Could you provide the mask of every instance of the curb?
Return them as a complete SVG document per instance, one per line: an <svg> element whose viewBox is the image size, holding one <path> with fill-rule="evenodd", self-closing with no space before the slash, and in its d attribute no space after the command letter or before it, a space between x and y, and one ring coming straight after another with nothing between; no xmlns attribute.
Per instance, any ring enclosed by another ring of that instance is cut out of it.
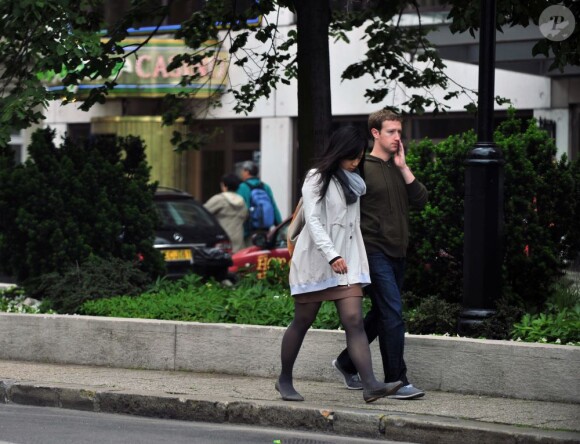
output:
<svg viewBox="0 0 580 444"><path fill-rule="evenodd" d="M280 345L285 328L236 324L208 324L204 323L82 316L0 313L0 359L41 363L70 364L129 369L186 371L198 373L225 373L242 376L274 378L279 374ZM469 394L553 402L580 403L580 385L576 376L580 367L580 347L478 339L407 335L405 339L405 354L410 380L423 389ZM311 329L305 339L293 373L296 378L315 381L335 381L336 375L330 364L345 347L344 331ZM374 369L383 369L378 341L371 344ZM551 375L540 379L538 375Z"/></svg>
<svg viewBox="0 0 580 444"><path fill-rule="evenodd" d="M580 434L572 432L552 431L455 418L403 413L381 413L350 409L326 410L282 402L262 401L210 401L177 394L171 395L147 395L136 393L105 390L87 390L81 387L33 384L9 380L0 380L0 402L88 411L180 420L251 425L328 433L337 435L422 443L462 444L466 442L476 442L480 444L513 444L517 443L566 444L579 443Z"/></svg>

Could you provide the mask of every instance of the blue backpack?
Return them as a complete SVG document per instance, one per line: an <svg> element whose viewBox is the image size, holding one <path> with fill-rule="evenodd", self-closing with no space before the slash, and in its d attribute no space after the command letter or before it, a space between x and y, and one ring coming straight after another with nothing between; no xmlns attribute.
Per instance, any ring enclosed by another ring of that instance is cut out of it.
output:
<svg viewBox="0 0 580 444"><path fill-rule="evenodd" d="M265 190L262 182L257 185L253 186L246 182L251 191L250 197L249 220L251 230L266 230L275 224L275 217L273 204L268 194Z"/></svg>

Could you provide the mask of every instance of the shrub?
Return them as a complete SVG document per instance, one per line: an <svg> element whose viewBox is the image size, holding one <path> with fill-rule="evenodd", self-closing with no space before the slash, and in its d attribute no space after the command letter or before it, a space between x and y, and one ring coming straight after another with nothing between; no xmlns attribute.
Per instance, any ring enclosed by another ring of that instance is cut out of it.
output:
<svg viewBox="0 0 580 444"><path fill-rule="evenodd" d="M412 147L408 156L408 162L415 174L429 191L429 199L424 209L420 212L412 211L410 218L410 237L407 255L406 288L423 297L434 296L451 303L456 303L462 301L463 249L463 207L465 159L466 152L475 144L476 136L472 131L460 135L452 136L436 145L427 139Z"/></svg>
<svg viewBox="0 0 580 444"><path fill-rule="evenodd" d="M530 342L553 342L566 344L571 343L571 344L580 343L580 303L572 309L565 308L557 312L552 312L536 314L525 314L519 323L514 325L512 333L512 338Z"/></svg>
<svg viewBox="0 0 580 444"><path fill-rule="evenodd" d="M0 312L17 313L26 313L31 314L46 313L39 306L39 301L34 300L27 297L23 289L16 287L11 287L11 288L0 290ZM52 311L48 310L48 313L53 313Z"/></svg>
<svg viewBox="0 0 580 444"><path fill-rule="evenodd" d="M193 274L176 281L159 280L147 293L134 297L122 296L84 302L80 314L103 316L130 317L170 320L221 323L233 323L287 327L294 317L294 303L289 291L287 282L288 264L279 264L268 269L264 278L258 278L256 273L248 273L243 275L235 286L225 286L214 281L205 282L198 276ZM333 303L327 302L322 305L312 328L337 329L341 326L339 318ZM368 309L370 302L364 298L365 309Z"/></svg>
<svg viewBox="0 0 580 444"><path fill-rule="evenodd" d="M511 338L511 332L515 323L519 321L524 313L524 311L521 305L511 303L507 297L501 297L496 303L496 311L492 316L484 320L480 325L473 328L473 335L489 339L495 339L502 340Z"/></svg>
<svg viewBox="0 0 580 444"><path fill-rule="evenodd" d="M55 132L47 128L34 133L29 148L29 158L24 164L14 165L7 152L0 157L0 269L16 278L20 284L45 274L54 273L62 274L68 269L84 262L89 256L112 257L134 262L139 254L143 259L141 266L148 273L155 275L163 272L163 261L159 253L153 248L154 230L158 218L153 202L155 184L149 184L149 168L146 163L144 148L139 138L94 137L80 144L67 138L59 148L54 144Z"/></svg>
<svg viewBox="0 0 580 444"><path fill-rule="evenodd" d="M191 274L176 281L160 280L145 293L137 296L120 296L86 302L80 310L81 314L104 316L148 318L155 319L204 322L242 323L264 325L287 325L292 316L293 306L287 289L276 288L264 283L256 284L258 280L250 274L245 276L234 286L225 286L212 280L205 282L199 275Z"/></svg>
<svg viewBox="0 0 580 444"><path fill-rule="evenodd" d="M504 293L512 304L521 301L526 310L534 312L542 308L557 282L561 279L569 261L575 258L579 251L580 232L577 228L580 203L577 199L580 183L574 184L573 171L578 162L570 164L565 155L557 161L555 143L546 132L537 127L535 120L529 122L524 132L520 131L521 124L518 120L510 119L502 124L496 133L496 141L503 151L505 160L505 226Z"/></svg>
<svg viewBox="0 0 580 444"><path fill-rule="evenodd" d="M408 332L414 334L443 334L457 331L457 322L461 306L456 303L449 303L435 296L431 296L421 300L417 307L404 312L405 321Z"/></svg>
<svg viewBox="0 0 580 444"><path fill-rule="evenodd" d="M580 286L569 279L563 279L555 284L550 296L547 300L543 312L534 314L529 313L524 315L518 322L514 322L510 332L512 338L530 342L580 343Z"/></svg>
<svg viewBox="0 0 580 444"><path fill-rule="evenodd" d="M74 314L78 312L81 305L87 301L121 295L136 295L142 293L151 283L150 277L140 269L140 264L136 261L127 261L113 257L106 259L91 255L84 263L66 269L63 273L47 273L34 280L29 296L43 300L42 309L50 308L60 313Z"/></svg>
<svg viewBox="0 0 580 444"><path fill-rule="evenodd" d="M570 163L565 156L557 161L554 142L545 131L540 130L533 119L525 124L516 117L512 109L508 120L501 124L495 132L495 142L502 151L505 161L504 197L505 203L505 252L503 264L503 291L506 304L535 311L542 307L554 284L562 275L568 263L576 257L580 248L580 200L579 161ZM411 147L407 160L416 175L430 191L428 204L423 211L411 214L411 232L406 288L424 297L434 296L451 303L461 302L463 295L463 213L465 157L476 141L475 133L469 132L448 139L436 145L427 139ZM514 314L504 313L506 319Z"/></svg>

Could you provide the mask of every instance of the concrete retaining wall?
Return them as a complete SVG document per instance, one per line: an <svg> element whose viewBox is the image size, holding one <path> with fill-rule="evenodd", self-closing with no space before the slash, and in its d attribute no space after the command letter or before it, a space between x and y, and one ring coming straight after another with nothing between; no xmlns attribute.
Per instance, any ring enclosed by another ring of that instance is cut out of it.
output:
<svg viewBox="0 0 580 444"><path fill-rule="evenodd" d="M36 315L0 313L0 359L104 366L111 367L211 372L268 377L274 378L279 373L280 344L285 328L226 324L208 324L149 320L57 315ZM406 339L405 357L411 382L424 389L528 399L580 403L580 347L521 343L500 341L408 335ZM345 345L344 332L312 329L307 335L296 364L295 377L314 380L337 380L330 363ZM371 346L375 370L379 378L383 374L378 343Z"/></svg>

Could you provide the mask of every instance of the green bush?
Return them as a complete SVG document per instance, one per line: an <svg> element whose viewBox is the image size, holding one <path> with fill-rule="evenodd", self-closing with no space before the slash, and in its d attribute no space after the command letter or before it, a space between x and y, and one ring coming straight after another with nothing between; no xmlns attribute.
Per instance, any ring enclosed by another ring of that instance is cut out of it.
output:
<svg viewBox="0 0 580 444"><path fill-rule="evenodd" d="M292 318L293 308L292 301L286 288L277 288L257 279L252 275L246 275L233 287L223 285L212 280L204 282L199 275L191 274L175 281L161 279L147 292L138 296L121 296L85 302L80 310L80 314L106 316L204 322L217 323L240 323L264 325L287 325Z"/></svg>
<svg viewBox="0 0 580 444"><path fill-rule="evenodd" d="M503 266L503 297L508 305L522 307L531 312L540 310L554 285L561 277L568 263L576 257L580 248L580 186L579 161L570 163L565 156L557 161L554 141L531 120L525 124L515 117L515 112L511 109L509 119L500 125L495 132L495 142L502 151L505 161L504 199L505 203L505 252ZM477 141L473 131L447 139L436 145L427 139L411 147L407 160L414 173L429 189L429 201L425 209L411 214L411 236L408 254L408 265L405 288L424 297L435 296L450 303L461 303L463 296L463 213L465 156ZM504 313L506 319L514 314ZM503 298L498 295L498 303Z"/></svg>
<svg viewBox="0 0 580 444"><path fill-rule="evenodd" d="M529 314L524 315L520 322L514 325L512 333L512 338L530 342L553 342L565 344L580 344L580 303L572 309L565 308L557 312L542 313L533 315Z"/></svg>
<svg viewBox="0 0 580 444"><path fill-rule="evenodd" d="M33 301L29 299L23 289L18 287L11 287L11 288L0 290L0 312L36 314L41 313L54 313L49 310L47 311L38 306L38 301Z"/></svg>
<svg viewBox="0 0 580 444"><path fill-rule="evenodd" d="M158 218L153 202L156 184L149 184L150 175L142 142L137 138L94 137L81 144L66 138L60 147L55 145L55 131L44 129L34 133L29 148L29 158L24 164L14 165L10 152L4 152L0 157L0 268L23 284L48 273L63 273L68 269L82 263L90 256L106 258L113 257L129 261L142 257L141 268L153 276L163 272L163 261L159 253L153 248L154 230Z"/></svg>
<svg viewBox="0 0 580 444"><path fill-rule="evenodd" d="M441 334L452 333L457 330L457 324L459 313L461 308L460 304L454 303L449 303L435 296L430 296L421 300L419 304L414 308L405 311L404 315L407 331L412 334Z"/></svg>
<svg viewBox="0 0 580 444"><path fill-rule="evenodd" d="M192 274L176 281L160 280L146 293L136 297L122 296L84 302L79 314L105 316L219 323L233 323L287 327L292 320L294 313L294 303L287 286L288 265L281 264L270 267L263 279L257 277L255 273L244 274L236 285L230 287L211 281L204 283L199 276ZM314 323L312 328L327 329L337 329L341 327L334 303L324 302ZM365 309L369 308L369 301L365 298Z"/></svg>
<svg viewBox="0 0 580 444"><path fill-rule="evenodd" d="M503 340L511 338L511 332L515 323L519 321L524 313L523 307L519 304L514 304L506 297L501 297L496 302L496 311L492 316L484 320L478 328L474 328L473 334L488 339L494 339Z"/></svg>
<svg viewBox="0 0 580 444"><path fill-rule="evenodd" d="M580 345L580 286L567 279L563 279L555 284L550 296L546 302L544 312L534 314L526 314L511 328L511 337L529 342L554 342L566 344L570 343Z"/></svg>
<svg viewBox="0 0 580 444"><path fill-rule="evenodd" d="M407 160L414 173L429 191L429 201L422 211L412 211L410 218L411 223L405 282L405 288L422 297L435 296L450 303L457 303L462 301L463 251L463 208L465 156L477 139L472 131L460 135L452 136L438 144L426 139L411 147Z"/></svg>
<svg viewBox="0 0 580 444"><path fill-rule="evenodd" d="M28 293L32 298L43 299L42 309L53 309L59 313L76 314L83 303L87 301L121 295L138 295L145 291L151 284L151 278L140 269L140 264L136 261L128 261L114 257L106 258L91 255L84 263L66 269L63 273L46 273L35 279L29 287L33 288Z"/></svg>

